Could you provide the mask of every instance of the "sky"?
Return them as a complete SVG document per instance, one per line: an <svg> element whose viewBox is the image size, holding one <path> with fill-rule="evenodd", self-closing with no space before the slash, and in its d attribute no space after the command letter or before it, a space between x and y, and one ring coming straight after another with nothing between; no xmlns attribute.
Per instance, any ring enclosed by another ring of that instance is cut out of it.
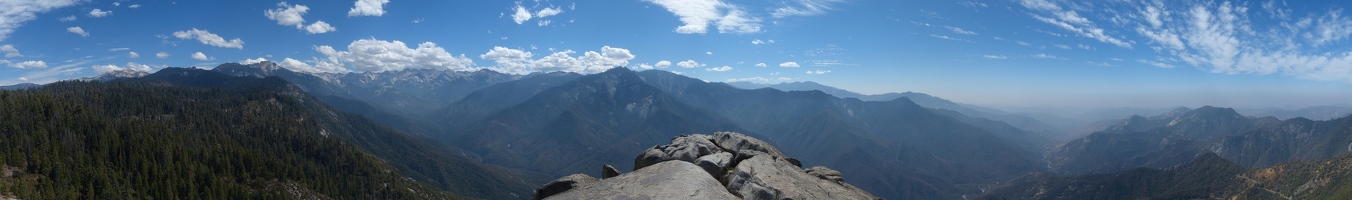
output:
<svg viewBox="0 0 1352 200"><path fill-rule="evenodd" d="M708 81L769 83L811 81L862 93L921 92L963 103L1001 107L1055 106L1068 107L1158 107L1162 106L1293 107L1349 103L1352 99L1352 15L1347 10L1352 4L1344 1L1156 1L1116 0L1094 1L1029 0L950 1L844 0L637 0L583 1L554 0L514 1L308 0L290 1L0 0L0 86L28 82L39 84L121 70L155 71L167 67L210 67L229 62L250 63L267 60L296 71L312 73L358 73L408 69L491 70L516 74L553 71L597 73L618 65L639 70L665 70Z"/></svg>

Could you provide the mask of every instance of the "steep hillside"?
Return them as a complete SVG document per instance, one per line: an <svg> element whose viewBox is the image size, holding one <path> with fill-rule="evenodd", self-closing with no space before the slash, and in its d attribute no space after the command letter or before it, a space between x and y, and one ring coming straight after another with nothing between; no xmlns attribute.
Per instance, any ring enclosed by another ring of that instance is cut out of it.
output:
<svg viewBox="0 0 1352 200"><path fill-rule="evenodd" d="M1345 154L1324 161L1286 163L1267 168L1247 170L1212 153L1207 153L1184 165L1163 169L1140 168L1114 173L1065 177L1045 174L1034 174L1003 184L988 191L981 199L1345 199L1352 198L1352 154Z"/></svg>
<svg viewBox="0 0 1352 200"><path fill-rule="evenodd" d="M195 88L152 82L59 82L37 89L22 91L0 91L0 144L4 173L0 181L0 192L23 199L130 198L148 199L191 198L245 199L439 199L456 197L405 177L400 170L336 135L356 132L333 123L343 117L314 112L297 94L278 91L273 83L285 83L278 79L266 79L254 84L223 88Z"/></svg>

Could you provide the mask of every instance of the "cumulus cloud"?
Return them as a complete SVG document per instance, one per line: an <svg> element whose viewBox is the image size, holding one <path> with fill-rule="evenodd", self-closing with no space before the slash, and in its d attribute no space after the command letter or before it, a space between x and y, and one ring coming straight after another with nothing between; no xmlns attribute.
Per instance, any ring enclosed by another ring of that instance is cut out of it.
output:
<svg viewBox="0 0 1352 200"><path fill-rule="evenodd" d="M285 2L280 2L277 9L265 10L264 14L268 18L277 21L278 25L290 26L304 30L309 34L320 34L335 31L337 29L325 22L321 21L317 21L309 25L304 25L305 20L302 16L307 13L309 7L302 5L290 5Z"/></svg>
<svg viewBox="0 0 1352 200"><path fill-rule="evenodd" d="M765 63L758 63L753 66L760 67L767 67L767 64Z"/></svg>
<svg viewBox="0 0 1352 200"><path fill-rule="evenodd" d="M244 42L238 38L227 40L206 30L201 30L194 28L193 29L184 31L178 31L173 33L173 36L180 39L196 39L203 44L219 47L228 48L233 48L242 49Z"/></svg>
<svg viewBox="0 0 1352 200"><path fill-rule="evenodd" d="M26 22L36 19L37 14L47 12L59 8L71 6L82 1L80 0L21 0L17 1L0 1L0 41L4 41L14 30L20 27Z"/></svg>
<svg viewBox="0 0 1352 200"><path fill-rule="evenodd" d="M11 57L21 57L23 56L18 49L12 46L12 45L7 44L5 45L0 45L0 53L4 53L4 57L8 58Z"/></svg>
<svg viewBox="0 0 1352 200"><path fill-rule="evenodd" d="M80 27L76 26L77 27L71 27L67 28L67 31L71 33L73 33L79 35L83 37L88 37L89 35L90 34Z"/></svg>
<svg viewBox="0 0 1352 200"><path fill-rule="evenodd" d="M812 71L806 71L806 74L812 74L817 75L829 73L832 71L830 70L816 70Z"/></svg>
<svg viewBox="0 0 1352 200"><path fill-rule="evenodd" d="M780 67L795 68L800 67L800 65L798 63L794 62L786 62L779 64Z"/></svg>
<svg viewBox="0 0 1352 200"><path fill-rule="evenodd" d="M706 66L705 65L697 62L693 60L688 60L686 61L682 61L677 63L677 66L684 68L694 68Z"/></svg>
<svg viewBox="0 0 1352 200"><path fill-rule="evenodd" d="M673 64L669 61L665 60L661 60L653 65L657 68L667 68L671 66Z"/></svg>
<svg viewBox="0 0 1352 200"><path fill-rule="evenodd" d="M136 9L141 7L143 5L137 4L132 4L134 5L129 5L128 8Z"/></svg>
<svg viewBox="0 0 1352 200"><path fill-rule="evenodd" d="M824 14L826 12L833 9L832 6L837 3L844 2L844 0L796 0L794 4L787 5L783 7L777 8L772 11L771 15L776 18L780 18L792 16L808 16Z"/></svg>
<svg viewBox="0 0 1352 200"><path fill-rule="evenodd" d="M706 68L707 71L722 72L726 72L732 70L733 68L729 66L724 66L720 67Z"/></svg>
<svg viewBox="0 0 1352 200"><path fill-rule="evenodd" d="M670 12L677 16L684 25L677 27L674 32L685 34L703 34L708 32L708 28L711 24L715 24L720 33L739 33L739 34L760 32L761 24L760 26L761 19L749 16L746 13L741 7L723 2L720 0L647 0L663 7Z"/></svg>
<svg viewBox="0 0 1352 200"><path fill-rule="evenodd" d="M64 22L68 22L77 20L77 17L73 15L70 15L70 16L59 18L58 21Z"/></svg>
<svg viewBox="0 0 1352 200"><path fill-rule="evenodd" d="M279 8L273 9L265 10L264 14L269 19L277 21L277 25L289 26L293 26L298 29L302 28L304 21L303 15L310 9L306 6L297 4L298 5L290 5L284 1L277 4Z"/></svg>
<svg viewBox="0 0 1352 200"><path fill-rule="evenodd" d="M512 19L518 24L522 24L526 21L532 18L532 14L524 7L522 5L518 4L515 9L515 13L512 15Z"/></svg>
<svg viewBox="0 0 1352 200"><path fill-rule="evenodd" d="M374 72L389 71L397 71L407 69L435 69L458 70L468 70L474 65L473 61L463 55L457 56L450 54L442 48L431 42L420 43L416 48L411 48L401 41L389 41L373 39L363 39L354 41L347 46L348 51L339 51L330 46L315 46L315 50L329 57L330 63L324 64L338 64L345 63L349 64L357 71L370 71Z"/></svg>
<svg viewBox="0 0 1352 200"><path fill-rule="evenodd" d="M505 73L520 74L535 72L546 72L561 71L581 73L586 74L602 72L611 68L627 66L629 61L636 57L626 49L603 46L600 52L592 51L585 52L579 57L572 57L571 54L576 52L569 50L556 52L538 59L534 59L534 54L523 50L503 47L495 47L488 52L480 56L480 58L494 61L498 66L489 69ZM660 61L657 66L651 66L648 68L664 66ZM666 65L671 65L668 61ZM639 68L644 68L641 64Z"/></svg>
<svg viewBox="0 0 1352 200"><path fill-rule="evenodd" d="M167 58L171 55L166 52L158 52L157 54L156 52L156 57L162 59Z"/></svg>
<svg viewBox="0 0 1352 200"><path fill-rule="evenodd" d="M306 30L308 34L319 34L336 31L336 28L333 27L327 23L322 21L316 21L316 22L311 24L311 25L306 26L305 29Z"/></svg>
<svg viewBox="0 0 1352 200"><path fill-rule="evenodd" d="M248 65L260 63L265 61L269 61L267 59L260 57L259 58L247 59L239 61L238 62L238 63L246 65Z"/></svg>
<svg viewBox="0 0 1352 200"><path fill-rule="evenodd" d="M536 12L535 16L539 18L543 18L559 14L563 12L564 11L560 8L554 7L546 7L546 8L539 10L541 11Z"/></svg>
<svg viewBox="0 0 1352 200"><path fill-rule="evenodd" d="M381 16L386 13L383 9L383 5L389 3L389 0L358 0L354 3L354 7L349 10L348 15L349 17L358 16Z"/></svg>
<svg viewBox="0 0 1352 200"><path fill-rule="evenodd" d="M195 53L191 55L191 58L198 60L206 61L209 60L213 60L214 58L215 57L210 57L201 52L195 52Z"/></svg>
<svg viewBox="0 0 1352 200"><path fill-rule="evenodd" d="M112 11L106 11L99 9L94 9L87 14L91 17L99 18L111 15L112 13Z"/></svg>
<svg viewBox="0 0 1352 200"><path fill-rule="evenodd" d="M6 65L10 67L21 69L31 69L46 68L47 64L43 61L31 61L13 62L6 60L0 60L0 64Z"/></svg>
<svg viewBox="0 0 1352 200"><path fill-rule="evenodd" d="M133 58L139 58L140 55L136 52L132 51L134 52L128 52L128 57Z"/></svg>

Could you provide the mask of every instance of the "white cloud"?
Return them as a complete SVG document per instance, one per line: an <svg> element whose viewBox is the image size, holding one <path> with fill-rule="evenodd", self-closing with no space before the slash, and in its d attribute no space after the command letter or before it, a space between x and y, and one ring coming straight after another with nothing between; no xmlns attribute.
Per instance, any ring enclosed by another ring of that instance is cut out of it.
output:
<svg viewBox="0 0 1352 200"><path fill-rule="evenodd" d="M829 73L832 71L830 70L817 70L813 71L806 71L806 74L813 74L817 75Z"/></svg>
<svg viewBox="0 0 1352 200"><path fill-rule="evenodd" d="M79 0L10 0L6 1L0 1L0 41L4 41L13 31L23 25L23 23L36 19L37 14L47 12L59 8L70 6L83 1Z"/></svg>
<svg viewBox="0 0 1352 200"><path fill-rule="evenodd" d="M831 4L842 2L845 0L796 0L797 5L786 5L786 6L774 9L771 13L773 17L778 18L793 16L806 16L819 15L833 9Z"/></svg>
<svg viewBox="0 0 1352 200"><path fill-rule="evenodd" d="M268 61L268 60L262 57L258 57L260 58L247 59L239 61L238 62L238 63L246 65L248 65L260 63L264 61Z"/></svg>
<svg viewBox="0 0 1352 200"><path fill-rule="evenodd" d="M113 52L120 51L126 51L131 49L129 48L121 47L123 48L111 48L107 50L111 51L115 51Z"/></svg>
<svg viewBox="0 0 1352 200"><path fill-rule="evenodd" d="M722 72L726 72L732 70L733 68L729 66L724 66L720 67L706 68L707 71Z"/></svg>
<svg viewBox="0 0 1352 200"><path fill-rule="evenodd" d="M688 60L686 61L682 61L677 63L676 65L683 68L694 68L701 67L705 66L705 64L701 64L693 60Z"/></svg>
<svg viewBox="0 0 1352 200"><path fill-rule="evenodd" d="M800 65L798 63L794 62L786 62L779 64L780 67L795 68L800 67Z"/></svg>
<svg viewBox="0 0 1352 200"><path fill-rule="evenodd" d="M780 77L776 79L778 81L785 82L793 80L793 78L785 77Z"/></svg>
<svg viewBox="0 0 1352 200"><path fill-rule="evenodd" d="M390 41L374 39L363 39L354 41L347 46L348 51L338 51L329 46L315 46L315 50L327 56L332 63L325 64L339 64L343 62L350 64L357 71L371 71L375 72L388 71L397 71L405 69L431 69L468 70L474 65L473 61L463 55L455 56L447 52L442 48L431 42L420 43L416 48L410 48L400 41Z"/></svg>
<svg viewBox="0 0 1352 200"><path fill-rule="evenodd" d="M232 39L228 41L221 37L206 30L201 30L194 28L191 30L174 32L172 36L182 39L189 39L196 38L200 43L212 46L227 48L233 48L242 49L244 42L238 38Z"/></svg>
<svg viewBox="0 0 1352 200"><path fill-rule="evenodd" d="M93 9L87 14L91 17L99 18L107 16L112 14L112 11L104 11L100 9Z"/></svg>
<svg viewBox="0 0 1352 200"><path fill-rule="evenodd" d="M354 2L354 7L349 10L348 15L349 17L358 16L381 16L386 13L383 9L384 4L389 3L389 0L358 0Z"/></svg>
<svg viewBox="0 0 1352 200"><path fill-rule="evenodd" d="M705 54L708 55L712 55L714 54L710 51L706 51Z"/></svg>
<svg viewBox="0 0 1352 200"><path fill-rule="evenodd" d="M494 61L498 66L489 69L505 73L522 74L537 72L548 72L561 71L581 73L586 74L602 72L611 68L627 66L629 61L636 57L626 49L603 46L600 52L592 51L583 52L583 56L577 57L570 56L575 51L569 50L553 53L539 59L533 59L534 54L523 50L500 47L495 47L488 52L480 56L480 58ZM659 61L658 66L646 66L640 65L639 68L650 69L654 67L663 68L663 63ZM671 65L668 61L666 65Z"/></svg>
<svg viewBox="0 0 1352 200"><path fill-rule="evenodd" d="M208 60L212 60L215 58L213 57L209 57L204 54L205 53L200 52L196 52L191 55L191 58L198 60L206 61Z"/></svg>
<svg viewBox="0 0 1352 200"><path fill-rule="evenodd" d="M21 57L23 56L18 49L12 46L12 45L7 44L5 45L0 45L0 53L4 53L4 57L8 58L11 57Z"/></svg>
<svg viewBox="0 0 1352 200"><path fill-rule="evenodd" d="M308 34L319 34L336 31L336 28L335 28L331 26L327 23L322 21L316 21L316 22L311 24L311 25L306 26L305 29L306 30Z"/></svg>
<svg viewBox="0 0 1352 200"><path fill-rule="evenodd" d="M285 2L281 2L277 4L278 8L274 9L265 10L264 14L269 19L277 21L277 25L289 26L293 26L298 29L302 28L304 21L303 15L307 12L309 8L303 5L290 5Z"/></svg>
<svg viewBox="0 0 1352 200"><path fill-rule="evenodd" d="M969 35L977 35L977 33L975 32L970 31L962 29L957 27L949 26L944 26L943 28L949 29L955 33Z"/></svg>
<svg viewBox="0 0 1352 200"><path fill-rule="evenodd" d="M766 44L763 40L757 39L754 40L750 42L754 45Z"/></svg>
<svg viewBox="0 0 1352 200"><path fill-rule="evenodd" d="M346 73L351 71L336 62L319 60L318 58L314 58L309 62L315 63L314 65L298 60L290 58L285 58L280 62L276 64L281 67L293 71L304 73ZM262 62L263 57L258 59L255 63ZM245 60L248 61L255 61L253 60Z"/></svg>
<svg viewBox="0 0 1352 200"><path fill-rule="evenodd" d="M143 5L137 4L132 4L134 5L129 5L128 8L136 9L141 7Z"/></svg>
<svg viewBox="0 0 1352 200"><path fill-rule="evenodd" d="M657 4L677 16L684 25L677 27L674 32L685 34L702 34L707 33L709 25L712 23L716 25L720 33L739 33L739 34L760 32L760 26L761 19L747 16L746 12L736 5L725 3L719 0L647 0L650 2Z"/></svg>
<svg viewBox="0 0 1352 200"><path fill-rule="evenodd" d="M1019 2L1025 7L1046 14L1053 16L1049 17L1038 14L1032 14L1032 17L1038 20L1061 28L1075 33L1081 36L1098 40L1101 42L1112 44L1126 48L1132 48L1131 44L1116 37L1111 36L1107 34L1105 29L1099 27L1093 22L1083 17L1073 10L1066 10L1054 3L1044 0L1023 0Z"/></svg>
<svg viewBox="0 0 1352 200"><path fill-rule="evenodd" d="M309 8L304 5L290 5L285 2L280 2L277 9L265 10L264 14L268 18L277 21L278 25L290 26L304 30L309 34L319 34L336 31L336 28L325 22L321 21L317 21L309 25L304 25L305 20L303 17L307 12Z"/></svg>
<svg viewBox="0 0 1352 200"><path fill-rule="evenodd" d="M999 55L981 55L981 57L989 59L1005 59L1009 58L1007 56Z"/></svg>
<svg viewBox="0 0 1352 200"><path fill-rule="evenodd" d="M113 2L114 7L117 7L121 5L121 3L119 2Z"/></svg>
<svg viewBox="0 0 1352 200"><path fill-rule="evenodd" d="M767 64L765 63L758 63L753 66L760 67L767 67Z"/></svg>
<svg viewBox="0 0 1352 200"><path fill-rule="evenodd" d="M133 58L139 58L140 55L136 52L132 51L133 52L128 52L128 57Z"/></svg>
<svg viewBox="0 0 1352 200"><path fill-rule="evenodd" d="M513 20L518 24L522 24L526 21L532 18L532 14L524 7L520 4L516 5L515 12L512 16Z"/></svg>
<svg viewBox="0 0 1352 200"><path fill-rule="evenodd" d="M639 69L645 70L654 69L655 67L646 63L641 63L636 67Z"/></svg>
<svg viewBox="0 0 1352 200"><path fill-rule="evenodd" d="M64 22L68 22L77 20L77 17L73 15L70 15L70 16L59 18L58 21Z"/></svg>
<svg viewBox="0 0 1352 200"><path fill-rule="evenodd" d="M661 60L653 65L657 68L667 68L671 66L673 64L669 61L665 60Z"/></svg>
<svg viewBox="0 0 1352 200"><path fill-rule="evenodd" d="M80 27L76 26L75 26L76 27L71 27L67 28L67 31L71 33L73 33L79 35L83 37L88 37L89 35L90 34Z"/></svg>
<svg viewBox="0 0 1352 200"><path fill-rule="evenodd" d="M542 18L551 16L559 14L563 12L560 8L550 7L546 7L535 14L537 18Z"/></svg>
<svg viewBox="0 0 1352 200"><path fill-rule="evenodd" d="M724 82L769 82L770 80L766 78L760 77L750 77L746 78L738 78L728 79Z"/></svg>
<svg viewBox="0 0 1352 200"><path fill-rule="evenodd" d="M1063 49L1071 49L1071 47L1067 45L1061 44L1056 44L1052 46Z"/></svg>
<svg viewBox="0 0 1352 200"><path fill-rule="evenodd" d="M1037 54L1030 56L1034 58L1045 59L1057 59L1059 58L1053 55L1043 54Z"/></svg>
<svg viewBox="0 0 1352 200"><path fill-rule="evenodd" d="M1137 62L1143 63L1162 68L1171 69L1176 67L1176 66L1165 63L1154 61L1147 60L1143 59L1138 59Z"/></svg>
<svg viewBox="0 0 1352 200"><path fill-rule="evenodd" d="M31 69L46 68L47 64L43 61L31 61L33 60L27 61L17 62L17 63L6 60L0 60L0 64L3 64L14 68L23 69Z"/></svg>
<svg viewBox="0 0 1352 200"><path fill-rule="evenodd" d="M156 57L162 59L167 58L171 55L166 52L158 52L157 54L156 52Z"/></svg>

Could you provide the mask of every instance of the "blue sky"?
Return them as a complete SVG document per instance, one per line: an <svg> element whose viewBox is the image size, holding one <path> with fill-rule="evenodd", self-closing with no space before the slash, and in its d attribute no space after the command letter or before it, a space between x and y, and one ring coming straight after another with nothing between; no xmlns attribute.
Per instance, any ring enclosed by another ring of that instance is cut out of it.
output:
<svg viewBox="0 0 1352 200"><path fill-rule="evenodd" d="M1023 0L966 1L788 0L444 1L375 0L311 1L145 1L7 0L0 5L0 86L26 82L45 83L65 79L94 76L104 71L124 69L152 71L166 67L213 66L223 63L269 60L300 72L333 73L429 68L456 70L491 69L509 73L548 71L599 72L611 66L666 70L710 81L749 81L756 82L813 81L864 93L918 91L965 103L996 106L1187 106L1281 107L1348 103L1352 96L1352 16L1345 1L1095 1Z"/></svg>

